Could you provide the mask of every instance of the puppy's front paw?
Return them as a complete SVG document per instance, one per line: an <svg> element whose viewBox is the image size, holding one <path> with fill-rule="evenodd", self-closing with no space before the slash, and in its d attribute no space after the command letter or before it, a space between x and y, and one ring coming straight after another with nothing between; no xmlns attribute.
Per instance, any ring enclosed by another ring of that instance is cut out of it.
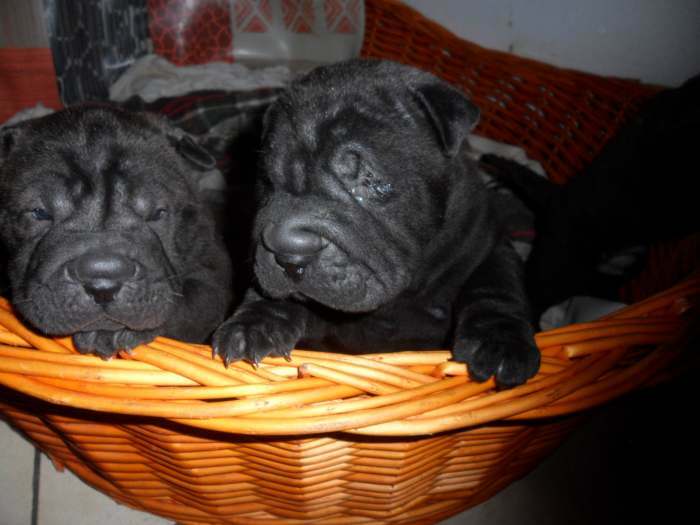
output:
<svg viewBox="0 0 700 525"><path fill-rule="evenodd" d="M115 331L102 331L80 332L74 334L72 338L75 346L78 351L84 354L95 354L104 359L109 359L115 355L119 350L130 350L138 346L152 341L157 335L157 331L144 331L138 332L126 329Z"/></svg>
<svg viewBox="0 0 700 525"><path fill-rule="evenodd" d="M214 334L212 345L214 355L221 356L226 366L231 362L244 359L257 365L266 356L288 357L290 353L303 334L303 330L299 323L289 316L282 305L270 304L260 302L234 314L234 316L220 326Z"/></svg>
<svg viewBox="0 0 700 525"><path fill-rule="evenodd" d="M455 360L466 363L471 378L481 383L494 375L498 387L508 388L522 384L538 372L540 361L540 353L535 344L533 330L526 321L494 315L473 320L456 337L452 352Z"/></svg>

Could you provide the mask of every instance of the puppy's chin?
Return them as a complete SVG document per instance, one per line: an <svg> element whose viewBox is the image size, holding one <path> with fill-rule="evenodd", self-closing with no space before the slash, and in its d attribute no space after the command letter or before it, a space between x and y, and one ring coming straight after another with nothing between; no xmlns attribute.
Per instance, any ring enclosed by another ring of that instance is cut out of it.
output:
<svg viewBox="0 0 700 525"><path fill-rule="evenodd" d="M24 296L19 296L14 307L19 315L31 326L46 335L55 336L69 335L76 332L97 330L112 331L127 328L136 331L152 330L163 325L177 307L176 297L165 299L169 294L164 290L153 290L139 297L127 297L116 300L103 306L97 304L76 286L67 290L60 286L52 289L45 287L29 288Z"/></svg>
<svg viewBox="0 0 700 525"><path fill-rule="evenodd" d="M341 255L339 251L332 248L324 253L321 257L304 268L301 278L293 279L276 262L272 253L259 247L256 255L255 272L259 283L265 293L272 298L280 299L300 295L332 309L352 313L364 313L373 311L394 299L402 289L401 283L383 280L367 266ZM402 273L396 272L395 277Z"/></svg>
<svg viewBox="0 0 700 525"><path fill-rule="evenodd" d="M362 277L365 272L352 270L362 270L362 267L346 268L345 280L338 281L322 279L320 283L300 283L297 288L299 293L325 306L335 310L351 313L367 313L375 310L392 299L378 280L372 275Z"/></svg>

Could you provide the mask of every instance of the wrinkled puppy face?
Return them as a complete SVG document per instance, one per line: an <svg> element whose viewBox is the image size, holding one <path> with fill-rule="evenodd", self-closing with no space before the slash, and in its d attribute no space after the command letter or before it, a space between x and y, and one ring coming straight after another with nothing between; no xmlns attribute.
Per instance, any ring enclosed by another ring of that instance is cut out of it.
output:
<svg viewBox="0 0 700 525"><path fill-rule="evenodd" d="M181 275L187 266L188 224L197 221L197 211L187 162L176 149L187 149L187 139L171 136L169 127L157 118L100 106L86 106L67 110L3 131L4 162L0 172L0 237L8 255L8 275L14 307L35 328L47 334L58 335L87 331L128 329L138 331L153 329L163 324L182 298Z"/></svg>
<svg viewBox="0 0 700 525"><path fill-rule="evenodd" d="M390 301L410 287L432 242L443 225L452 163L462 141L478 118L478 110L460 93L426 73L390 62L356 60L320 68L298 81L268 110L260 176L261 206L255 223L256 275L263 290L272 297L309 298L331 308L349 312L368 312Z"/></svg>

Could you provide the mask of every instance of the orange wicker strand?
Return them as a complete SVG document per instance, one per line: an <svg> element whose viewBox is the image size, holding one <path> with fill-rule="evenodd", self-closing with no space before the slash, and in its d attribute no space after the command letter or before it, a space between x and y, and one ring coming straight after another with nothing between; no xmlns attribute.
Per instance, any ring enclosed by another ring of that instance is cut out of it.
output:
<svg viewBox="0 0 700 525"><path fill-rule="evenodd" d="M221 371L213 370L208 367L202 366L192 360L185 360L151 346L142 346L134 349L129 353L131 359L135 359L152 364L157 364L175 372L188 378L195 382L204 386L224 386L241 384Z"/></svg>
<svg viewBox="0 0 700 525"><path fill-rule="evenodd" d="M518 397L507 403L496 405L492 404L486 407L472 411L462 410L457 414L426 418L422 420L418 418L410 421L394 421L380 425L367 426L354 431L362 434L379 435L415 435L415 433L425 434L476 425L513 416L548 402L552 402L575 390L590 381L592 377L602 374L613 366L609 359L600 358L588 363L578 363L570 368L576 372L571 380L563 384L559 383L545 389L540 390L526 397Z"/></svg>
<svg viewBox="0 0 700 525"><path fill-rule="evenodd" d="M369 356L365 356L382 363L388 363L394 365L412 366L429 365L437 366L443 363L451 358L451 353L448 351L404 351L392 353L380 354L376 354Z"/></svg>
<svg viewBox="0 0 700 525"><path fill-rule="evenodd" d="M299 375L302 377L314 376L323 378L332 381L353 386L359 390L374 394L389 394L399 390L389 385L369 380L319 365L311 363L304 363L299 368Z"/></svg>
<svg viewBox="0 0 700 525"><path fill-rule="evenodd" d="M292 360L298 358L303 361L323 359L325 357L330 357L332 361L365 367L369 366L373 369L406 379L413 383L405 383L416 385L416 384L433 382L435 378L421 374L415 373L409 370L396 366L392 366L383 362L371 355L367 357L348 355L331 354L322 352L313 352L302 350L295 350L292 355ZM328 359L324 362L328 363ZM400 384L396 386L404 386Z"/></svg>
<svg viewBox="0 0 700 525"><path fill-rule="evenodd" d="M675 334L666 332L667 333L656 333L653 335L641 333L617 336L606 338L600 338L592 339L573 344L568 344L563 347L563 351L566 356L571 358L578 357L592 353L609 350L623 346L626 347L634 345L653 344L660 344L674 340L678 336L677 331Z"/></svg>
<svg viewBox="0 0 700 525"><path fill-rule="evenodd" d="M451 379L430 384L407 391L403 391L379 396L350 400L340 403L316 405L282 411L272 411L261 414L251 414L246 417L253 418L303 418L352 412L401 403L407 400L431 394L442 390L446 390L465 382L463 378L451 378ZM493 387L489 382L481 385L474 385L473 394L477 394L481 391L487 391Z"/></svg>
<svg viewBox="0 0 700 525"><path fill-rule="evenodd" d="M655 352L634 365L622 371L596 383L583 386L577 391L565 397L558 402L546 407L541 407L513 417L515 419L528 419L558 416L575 412L593 407L620 396L644 384L656 373L677 356L677 352L660 348Z"/></svg>
<svg viewBox="0 0 700 525"><path fill-rule="evenodd" d="M620 311L604 317L603 319L607 319L611 317L618 319L625 319L635 317L642 317L654 312L656 310L663 310L668 308L674 306L675 301L668 301L669 298L675 298L679 299L695 297L700 294L700 287L697 270L690 278L667 290L656 294L651 298L627 307ZM695 256L700 258L700 252L696 252Z"/></svg>
<svg viewBox="0 0 700 525"><path fill-rule="evenodd" d="M404 374L397 374L386 371L387 367L383 366L383 363L377 363L370 361L365 362L364 366L354 364L344 359L319 359L312 357L303 357L297 360L296 355L302 353L299 351L294 351L291 357L290 363L299 366L315 365L324 367L355 376L373 379L379 382L401 388L411 388L431 382L429 377L421 378L420 382L414 379L405 378Z"/></svg>
<svg viewBox="0 0 700 525"><path fill-rule="evenodd" d="M493 382L471 382L465 365L451 361L450 351L439 349L352 356L296 349L290 359L266 358L258 368L242 361L225 368L219 358L211 359L211 347L162 338L109 361L77 354L69 338L51 339L32 332L16 318L8 302L0 298L0 415L37 445L60 468L66 468L121 503L189 525L233 523L245 525L343 524L430 524L481 502L531 470L578 425L583 411L668 377L687 363L685 332L698 323L697 308L700 298L700 235L652 247L647 269L622 290L630 306L597 320L536 334L543 360L539 374L526 384L509 390L497 390ZM366 33L362 55L397 60L431 71L466 92L483 111L477 134L524 147L530 157L540 161L554 181L563 182L581 171L620 127L658 88L615 78L605 78L559 68L480 47L460 39L397 0L366 0Z"/></svg>
<svg viewBox="0 0 700 525"><path fill-rule="evenodd" d="M281 382L273 384L254 384L214 387L169 387L165 386L155 387L143 387L136 389L128 389L121 385L94 383L88 383L45 377L40 380L48 384L69 390L113 397L142 399L181 400L199 399L203 400L216 399L228 399L310 389L316 389L331 385L326 380L310 378L302 380Z"/></svg>
<svg viewBox="0 0 700 525"><path fill-rule="evenodd" d="M278 435L316 433L325 433L358 428L377 424L396 419L415 415L460 401L488 388L494 388L493 380L484 384L466 384L435 393L428 397L410 400L394 406L362 410L349 414L332 415L307 418L303 421L280 419L254 419L247 418L223 419L191 420L177 419L180 423L208 429L232 433L262 435Z"/></svg>
<svg viewBox="0 0 700 525"><path fill-rule="evenodd" d="M254 384L267 380L281 380L278 375L270 373L260 368L256 368L249 364L240 362L232 363L228 369L222 369L220 358L213 359L210 347L199 349L200 345L189 345L185 343L163 338L158 338L147 347L161 350L175 357L193 364L199 367L203 367L217 374L223 374L228 377L220 379L227 381L233 381Z"/></svg>
<svg viewBox="0 0 700 525"><path fill-rule="evenodd" d="M195 402L171 404L145 400L122 399L60 389L46 383L20 375L4 373L0 373L0 383L17 391L27 393L51 403L117 414L129 414L178 419L183 418L203 419L221 417L231 417L267 409L280 408L306 402L315 402L351 396L357 393L354 388L342 386L332 386L296 392L273 394L266 397L257 396L248 400L226 401L210 403Z"/></svg>
<svg viewBox="0 0 700 525"><path fill-rule="evenodd" d="M57 364L61 364L76 365L88 367L114 369L160 371L160 368L145 363L134 361L128 361L120 359L104 360L97 360L92 356L73 354L60 354L44 352L37 352L31 349L6 345L0 345L0 356L9 357L30 361L34 360Z"/></svg>
<svg viewBox="0 0 700 525"><path fill-rule="evenodd" d="M593 339L615 335L620 335L640 333L677 333L683 322L677 318L669 318L665 320L658 317L653 325L644 319L625 318L621 319L600 320L592 323L579 323L537 334L536 338L538 343L544 345L560 345L578 341L583 337Z"/></svg>
<svg viewBox="0 0 700 525"><path fill-rule="evenodd" d="M44 377L52 377L96 382L111 381L121 384L190 385L196 384L185 377L169 372L158 370L128 370L117 368L101 368L97 366L89 367L39 361L31 361L3 356L0 360L0 369L5 375L10 374Z"/></svg>
<svg viewBox="0 0 700 525"><path fill-rule="evenodd" d="M38 335L28 329L7 310L0 308L0 323L4 328L18 336L31 345L49 352L60 353L68 353L70 351L55 341Z"/></svg>
<svg viewBox="0 0 700 525"><path fill-rule="evenodd" d="M16 347L25 347L30 348L33 346L16 334L8 331L7 329L0 325L0 343Z"/></svg>

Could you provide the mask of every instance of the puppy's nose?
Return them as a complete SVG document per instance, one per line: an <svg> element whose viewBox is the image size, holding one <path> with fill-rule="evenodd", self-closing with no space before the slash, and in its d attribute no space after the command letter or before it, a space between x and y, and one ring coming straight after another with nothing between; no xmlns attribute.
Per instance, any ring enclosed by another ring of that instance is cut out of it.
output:
<svg viewBox="0 0 700 525"><path fill-rule="evenodd" d="M314 256L302 258L298 256L279 255L275 255L275 259L277 263L294 282L299 282L303 279L306 266L313 260Z"/></svg>
<svg viewBox="0 0 700 525"><path fill-rule="evenodd" d="M285 271L289 277L296 281L302 280L304 273L304 268L310 264L327 245L326 241L319 235L291 221L286 221L281 223L268 225L263 231L262 240L267 249L273 253L276 261Z"/></svg>
<svg viewBox="0 0 700 525"><path fill-rule="evenodd" d="M123 284L115 281L101 280L102 281L92 284L83 284L84 288L87 293L92 296L95 303L102 305L110 303L114 300L114 296L118 293Z"/></svg>
<svg viewBox="0 0 700 525"><path fill-rule="evenodd" d="M80 282L87 293L92 296L96 303L105 304L112 302L124 283L135 275L137 266L128 258L119 254L107 253L88 253L79 257L75 262L73 269L74 277Z"/></svg>

